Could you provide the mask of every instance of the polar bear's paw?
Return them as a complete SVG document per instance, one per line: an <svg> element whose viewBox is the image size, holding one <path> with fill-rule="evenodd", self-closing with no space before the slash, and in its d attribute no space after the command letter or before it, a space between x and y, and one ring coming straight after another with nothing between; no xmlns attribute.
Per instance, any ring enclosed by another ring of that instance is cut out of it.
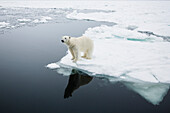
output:
<svg viewBox="0 0 170 113"><path fill-rule="evenodd" d="M93 58L87 57L86 58L86 59L90 59L89 60Z"/></svg>
<svg viewBox="0 0 170 113"><path fill-rule="evenodd" d="M73 63L76 63L78 61L75 59L74 58Z"/></svg>
<svg viewBox="0 0 170 113"><path fill-rule="evenodd" d="M70 59L72 60L76 59L74 58L74 57Z"/></svg>
<svg viewBox="0 0 170 113"><path fill-rule="evenodd" d="M82 58L86 58L86 56L81 56Z"/></svg>
<svg viewBox="0 0 170 113"><path fill-rule="evenodd" d="M87 55L81 56L81 57L86 59L90 59L92 58L85 56Z"/></svg>

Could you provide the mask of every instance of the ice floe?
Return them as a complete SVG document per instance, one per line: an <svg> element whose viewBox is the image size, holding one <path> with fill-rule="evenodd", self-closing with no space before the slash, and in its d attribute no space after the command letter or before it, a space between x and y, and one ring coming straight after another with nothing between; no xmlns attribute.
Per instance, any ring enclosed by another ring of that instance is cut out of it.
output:
<svg viewBox="0 0 170 113"><path fill-rule="evenodd" d="M67 18L75 19L79 19L81 20L85 19L99 21L103 21L112 22L116 23L122 27L122 26L126 28L129 26L136 26L135 28L140 31L150 31L155 33L159 35L168 36L170 36L170 32L169 31L170 27L168 26L170 22L170 19L167 18L170 17L170 7L169 9L170 2L132 2L132 1L127 3L125 2L113 2L111 3L112 7L110 6L107 6L107 8L109 7L110 9L110 10L114 10L114 12L99 12L85 13L79 12L76 10L75 10L71 13L67 15ZM107 9L104 10L108 10L109 9Z"/></svg>
<svg viewBox="0 0 170 113"><path fill-rule="evenodd" d="M55 16L62 13L68 14L67 18L73 19L77 19L101 21L111 22L116 23L121 27L123 27L131 30L134 29L138 31L149 31L154 33L155 34L163 36L170 36L169 29L170 29L169 22L170 24L170 19L167 17L170 17L170 7L169 9L170 2L168 1L159 2L157 1L137 1L139 2L131 1L98 1L97 5L95 1L42 1L40 5L40 1L14 1L16 2L10 1L0 1L2 7L1 10L2 10L1 15L5 15L10 16L12 12L8 12L9 9L14 12L17 11L16 15L19 16L24 17L24 16L28 17L29 14L29 17L34 21L31 23L46 23L49 19L45 18L39 19L41 18L34 18L40 15L41 16L49 16L49 15L56 20L60 16ZM13 23L15 22L11 22L9 23ZM8 20L11 21L11 19ZM72 13L69 12L71 11Z"/></svg>
<svg viewBox="0 0 170 113"><path fill-rule="evenodd" d="M169 89L170 83L170 48L170 43L168 42L170 34L169 30L169 26L170 20L166 17L170 17L170 10L169 6L170 2L147 2L147 6L145 2L128 2L128 4L125 2L113 2L108 5L103 6L103 10L113 10L113 12L106 12L102 11L96 12L79 12L77 9L67 15L67 18L73 19L84 20L103 21L116 23L118 25L112 26L108 26L104 25L88 29L84 35L93 38L95 47L94 55L92 60L88 60L82 59L75 64L70 60L72 55L68 52L59 62L55 63L61 67L57 68L57 72L65 75L69 75L72 69L77 69L90 75L97 77L101 77L107 79L111 82L120 82L133 91L134 91L151 103L157 106L163 99L163 98L167 93ZM88 8L91 9L90 5ZM101 8L95 7L99 9Z"/></svg>
<svg viewBox="0 0 170 113"><path fill-rule="evenodd" d="M101 26L99 27L89 28L85 33L84 35L92 38L94 41L95 48L94 49L94 55L92 60L88 60L82 59L81 60L77 62L77 65L70 60L72 55L68 52L66 56L61 59L60 63L92 73L112 76L116 77L125 76L130 76L130 77L144 81L156 83L160 82L163 83L170 83L170 74L169 76L170 70L170 44L169 42L165 42L160 39L154 39L157 37L152 37L142 34L136 34L131 31L128 30L121 33L117 28L105 26ZM148 40L146 40L147 38L152 39L152 41ZM131 41L127 39L131 37ZM118 37L124 37L122 38L116 38ZM142 41L140 40L143 39Z"/></svg>
<svg viewBox="0 0 170 113"><path fill-rule="evenodd" d="M56 67L58 72L64 75L68 75L71 73L71 69L77 69L92 76L99 77L103 77L107 79L112 82L116 79L117 81L121 81L126 86L136 92L150 102L155 105L160 103L167 92L169 88L170 78L170 74L169 76L170 70L170 43L162 40L161 38L139 33L134 30L130 30L113 26L106 26L104 25L92 28L89 28L83 35L90 37L93 39L95 47L92 61L81 58L76 64L72 62L70 52L65 56L58 62L55 64L60 66L60 68Z"/></svg>

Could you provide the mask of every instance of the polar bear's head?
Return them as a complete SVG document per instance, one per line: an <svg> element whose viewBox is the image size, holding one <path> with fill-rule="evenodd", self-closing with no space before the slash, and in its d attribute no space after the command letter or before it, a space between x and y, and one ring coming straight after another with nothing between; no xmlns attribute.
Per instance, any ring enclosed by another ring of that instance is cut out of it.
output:
<svg viewBox="0 0 170 113"><path fill-rule="evenodd" d="M68 46L69 42L69 40L72 38L69 36L63 36L61 42L67 44Z"/></svg>

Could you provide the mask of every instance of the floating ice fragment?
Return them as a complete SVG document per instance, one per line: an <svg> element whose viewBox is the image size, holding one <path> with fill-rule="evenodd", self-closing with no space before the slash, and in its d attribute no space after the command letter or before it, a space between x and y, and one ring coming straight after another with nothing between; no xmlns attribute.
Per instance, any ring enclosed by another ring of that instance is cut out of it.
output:
<svg viewBox="0 0 170 113"><path fill-rule="evenodd" d="M18 21L22 23L29 22L31 21L31 19L27 19L23 18L24 19L18 19Z"/></svg>
<svg viewBox="0 0 170 113"><path fill-rule="evenodd" d="M46 67L50 69L54 69L59 68L61 67L55 63L50 63L52 64L48 64Z"/></svg>
<svg viewBox="0 0 170 113"><path fill-rule="evenodd" d="M4 28L9 26L9 23L4 22L0 22L0 28Z"/></svg>
<svg viewBox="0 0 170 113"><path fill-rule="evenodd" d="M49 21L47 20L52 20L52 18L47 16L42 16L42 18L40 19L36 19L32 22L35 23L45 23Z"/></svg>

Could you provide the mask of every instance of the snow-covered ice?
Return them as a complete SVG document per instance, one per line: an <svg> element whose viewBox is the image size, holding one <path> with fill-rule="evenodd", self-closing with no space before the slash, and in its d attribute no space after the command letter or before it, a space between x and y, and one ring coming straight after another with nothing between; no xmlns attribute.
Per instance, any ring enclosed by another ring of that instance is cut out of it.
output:
<svg viewBox="0 0 170 113"><path fill-rule="evenodd" d="M149 41L135 41L139 39L133 37L132 37L134 41L129 40L122 38L117 38L117 36L108 34L108 32L112 32L107 29L107 26L105 30L104 31L105 26L101 26L101 29L97 29L100 27L94 28L90 28L86 31L84 35L93 38L95 47L94 50L94 55L92 60L88 60L82 59L78 61L76 66L70 59L71 59L71 55L70 53L61 59L60 63L67 65L92 73L112 76L116 77L125 76L129 76L133 78L148 82L159 83L159 82L164 83L170 83L170 75L169 77L170 69L170 46L169 42L158 41L154 41L154 37L151 37ZM146 39L151 36L142 36L145 34L141 34L142 39ZM125 37L129 36L129 34L125 32L125 36ZM151 42L150 43L151 38L153 38ZM124 37L123 34L122 37ZM93 30L93 35L92 33ZM120 35L121 37L121 32Z"/></svg>
<svg viewBox="0 0 170 113"><path fill-rule="evenodd" d="M154 1L145 2L147 1L140 1L136 2L134 1L122 2L114 1L116 2L112 2L104 7L103 10L111 10L114 12L99 12L85 13L77 12L77 10L75 10L71 13L67 15L68 18L77 19L86 19L98 21L104 21L117 23L120 27L126 27L130 25L137 26L137 30L141 31L145 30L146 31L150 31L156 33L160 35L166 36L170 36L170 32L169 31L170 27L168 26L170 23L170 19L167 17L170 17L170 6L169 8L170 2L168 1L166 2ZM97 5L96 3L95 7ZM89 5L88 9L90 7Z"/></svg>
<svg viewBox="0 0 170 113"><path fill-rule="evenodd" d="M170 6L169 8L170 2L168 1L162 1L164 2L156 1L137 1L139 2L133 1L98 1L97 5L95 1L39 1L0 1L1 5L0 10L0 22L1 20L1 16L11 17L11 12L13 13L12 17L18 19L17 17L21 17L25 18L29 17L33 22L31 23L45 23L50 19L41 18L40 20L40 17L45 17L47 16L51 18L50 20L56 20L64 14L68 15L66 17L70 19L82 19L100 21L112 22L117 23L119 27L127 28L130 26L135 26L135 30L138 31L149 31L162 36L170 36L170 31L169 33L170 25L170 19L167 17L170 17ZM12 24L16 25L15 20L11 19L9 19L11 25Z"/></svg>

